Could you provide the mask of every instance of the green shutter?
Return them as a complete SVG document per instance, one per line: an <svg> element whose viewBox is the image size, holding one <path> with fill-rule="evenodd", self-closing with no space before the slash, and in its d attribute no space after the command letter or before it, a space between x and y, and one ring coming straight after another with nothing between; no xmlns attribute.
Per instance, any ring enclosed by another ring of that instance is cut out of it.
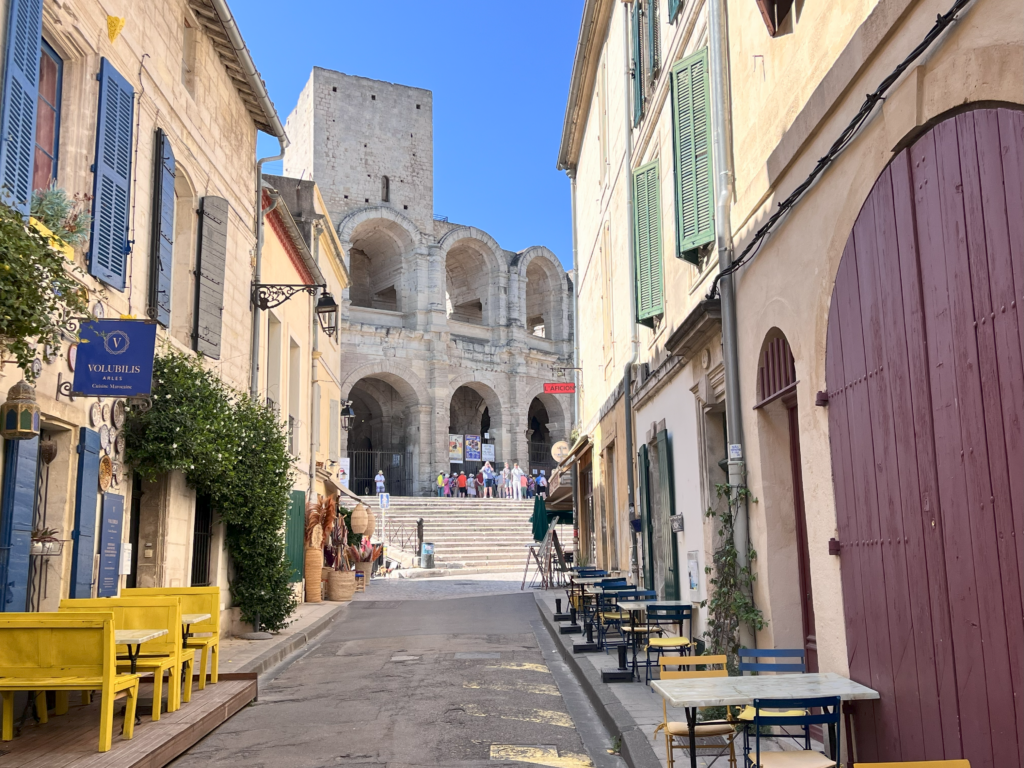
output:
<svg viewBox="0 0 1024 768"><path fill-rule="evenodd" d="M712 168L710 106L707 48L698 53L679 62L672 69L671 84L673 107L676 212L678 256L699 266L699 259L696 249L715 240L714 204L714 189Z"/></svg>
<svg viewBox="0 0 1024 768"><path fill-rule="evenodd" d="M660 0L650 0L646 5L646 26L648 47L647 52L647 73L653 79L654 75L660 70L660 26L658 9Z"/></svg>
<svg viewBox="0 0 1024 768"><path fill-rule="evenodd" d="M306 496L305 492L293 490L290 495L291 501L287 516L285 536L286 558L290 568L290 582L295 583L299 582L303 579L304 569L305 504Z"/></svg>
<svg viewBox="0 0 1024 768"><path fill-rule="evenodd" d="M633 126L639 125L643 115L644 97L644 80L642 48L641 19L640 2L634 2L631 17L632 46L633 110Z"/></svg>
<svg viewBox="0 0 1024 768"><path fill-rule="evenodd" d="M681 0L668 0L668 19L669 23L674 23L682 4Z"/></svg>
<svg viewBox="0 0 1024 768"><path fill-rule="evenodd" d="M642 444L638 453L639 499L641 526L641 539L644 569L644 589L654 589L653 550L650 495L650 469L649 450L647 444Z"/></svg>
<svg viewBox="0 0 1024 768"><path fill-rule="evenodd" d="M675 516L674 493L674 471L669 438L667 430L661 430L656 435L658 466L659 491L661 495L661 503L660 507L662 514L658 522L669 527L664 533L667 543L665 579L662 595L665 600L680 600L677 536L671 529L671 520Z"/></svg>
<svg viewBox="0 0 1024 768"><path fill-rule="evenodd" d="M662 248L661 235L659 177L657 160L633 171L634 217L634 237L636 268L637 320L652 327L654 318L664 313L664 304L661 252Z"/></svg>

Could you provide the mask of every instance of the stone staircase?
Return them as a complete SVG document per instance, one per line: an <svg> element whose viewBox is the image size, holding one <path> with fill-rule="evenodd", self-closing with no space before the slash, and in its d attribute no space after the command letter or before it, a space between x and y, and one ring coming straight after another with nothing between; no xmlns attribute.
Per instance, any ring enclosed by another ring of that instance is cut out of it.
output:
<svg viewBox="0 0 1024 768"><path fill-rule="evenodd" d="M416 553L416 522L419 517L424 519L424 541L435 544L435 568L463 569L467 572L523 571L528 553L526 546L533 541L530 518L533 512L533 500L475 499L408 497L391 497L390 507L384 514L389 553L410 564ZM364 500L379 517L380 513L376 497L368 497ZM378 523L378 537L382 531Z"/></svg>

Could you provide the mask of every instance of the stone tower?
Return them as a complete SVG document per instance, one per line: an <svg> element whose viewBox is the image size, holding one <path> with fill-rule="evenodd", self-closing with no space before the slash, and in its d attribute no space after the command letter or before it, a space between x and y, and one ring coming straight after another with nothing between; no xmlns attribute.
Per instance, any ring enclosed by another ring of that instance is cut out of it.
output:
<svg viewBox="0 0 1024 768"><path fill-rule="evenodd" d="M449 433L479 435L493 448L497 464L514 461L538 471L551 469L550 444L568 438L572 422L572 396L543 394L543 383L562 380L572 354L571 281L555 255L542 245L515 252L504 250L484 231L433 217L432 94L428 91L315 68L285 126L291 142L284 159L285 176L313 178L321 190L345 252L352 283L340 302L341 370L336 372L343 397L351 400L357 417L346 438L354 489L362 493L377 469L384 469L392 492L405 495L430 493L438 471L478 468L479 462L449 463Z"/></svg>

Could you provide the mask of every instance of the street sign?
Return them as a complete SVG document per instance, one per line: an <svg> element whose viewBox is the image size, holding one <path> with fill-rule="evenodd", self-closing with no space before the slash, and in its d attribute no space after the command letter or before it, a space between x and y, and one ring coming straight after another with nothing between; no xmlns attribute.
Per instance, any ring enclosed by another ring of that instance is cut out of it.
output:
<svg viewBox="0 0 1024 768"><path fill-rule="evenodd" d="M379 496L379 505L380 509L385 510L389 509L390 503L390 493L380 493Z"/></svg>
<svg viewBox="0 0 1024 768"><path fill-rule="evenodd" d="M544 383L543 390L545 394L574 394L576 391L576 386L574 382L555 382L551 383Z"/></svg>
<svg viewBox="0 0 1024 768"><path fill-rule="evenodd" d="M133 320L98 320L82 323L80 327L80 342L77 347L72 392L74 396L124 397L147 396L151 393L156 327L156 322Z"/></svg>
<svg viewBox="0 0 1024 768"><path fill-rule="evenodd" d="M568 442L564 441L558 441L552 445L551 452L553 458L560 464L567 456L570 448Z"/></svg>

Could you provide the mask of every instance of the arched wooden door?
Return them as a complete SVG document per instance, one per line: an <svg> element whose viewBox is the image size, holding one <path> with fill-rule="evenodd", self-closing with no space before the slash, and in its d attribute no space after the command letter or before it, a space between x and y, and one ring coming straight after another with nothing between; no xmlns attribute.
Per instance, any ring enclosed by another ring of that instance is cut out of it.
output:
<svg viewBox="0 0 1024 768"><path fill-rule="evenodd" d="M1022 678L1024 671L1021 534L1024 491L1022 324L1020 305L1024 291L1024 114L1006 108L971 111L941 122L898 155L878 180L859 215L841 260L830 308L826 367L833 476L841 551L842 584L851 677L880 691L880 702L856 705L856 743L860 761L968 758L973 768L998 768L1022 765Z"/></svg>

